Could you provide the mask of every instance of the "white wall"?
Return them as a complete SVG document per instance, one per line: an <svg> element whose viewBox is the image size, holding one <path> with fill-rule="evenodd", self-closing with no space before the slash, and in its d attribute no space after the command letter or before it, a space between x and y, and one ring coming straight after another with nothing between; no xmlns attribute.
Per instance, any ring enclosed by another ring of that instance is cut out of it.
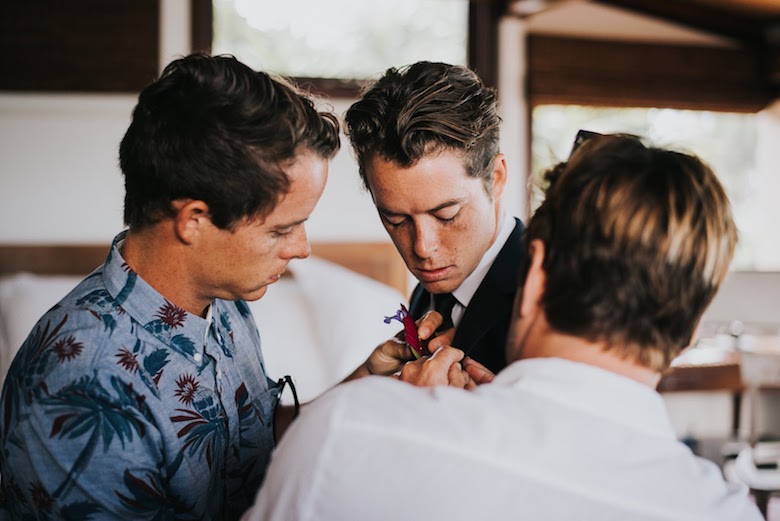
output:
<svg viewBox="0 0 780 521"><path fill-rule="evenodd" d="M61 95L1 93L0 98L0 229L0 243L89 242L109 242L121 228L124 189L118 166L118 145L130 121L130 114L135 102L133 96Z"/></svg>
<svg viewBox="0 0 780 521"><path fill-rule="evenodd" d="M307 227L311 240L322 241L338 241L345 240L390 241L382 225L368 192L363 189L358 172L358 168L349 146L348 140L342 135L341 139L342 145L338 154L331 162L329 178L324 194L308 222ZM349 99L329 100L334 112L341 118L354 100Z"/></svg>

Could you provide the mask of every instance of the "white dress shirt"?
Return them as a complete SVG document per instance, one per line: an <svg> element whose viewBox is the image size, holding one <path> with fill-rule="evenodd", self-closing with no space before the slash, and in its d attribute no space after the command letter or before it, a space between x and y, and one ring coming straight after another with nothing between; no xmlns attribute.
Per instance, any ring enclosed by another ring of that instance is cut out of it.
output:
<svg viewBox="0 0 780 521"><path fill-rule="evenodd" d="M654 390L632 380L595 367L559 359L547 358L514 362L490 383L473 392L449 388L417 388L390 378L372 377L341 385L305 407L277 448L264 484L245 520L431 521L438 520L545 520L654 521L665 520L758 521L762 518L743 487L725 482L716 464L694 456L686 446L676 440L661 398Z"/></svg>

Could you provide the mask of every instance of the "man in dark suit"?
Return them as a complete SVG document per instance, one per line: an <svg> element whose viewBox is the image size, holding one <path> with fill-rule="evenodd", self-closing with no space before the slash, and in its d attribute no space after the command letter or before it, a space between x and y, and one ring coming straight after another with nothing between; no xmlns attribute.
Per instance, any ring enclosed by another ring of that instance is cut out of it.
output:
<svg viewBox="0 0 780 521"><path fill-rule="evenodd" d="M513 300L517 287L517 271L524 254L520 245L523 223L505 214L501 200L507 177L506 159L499 151L499 119L495 91L485 86L476 74L464 67L441 63L420 62L398 69L392 68L367 88L360 100L351 106L346 115L347 132L358 161L361 178L371 194L383 224L410 271L420 281L411 298L410 311L415 320L433 308L444 316L444 327L457 327L452 344L495 373L506 367L505 346Z"/></svg>

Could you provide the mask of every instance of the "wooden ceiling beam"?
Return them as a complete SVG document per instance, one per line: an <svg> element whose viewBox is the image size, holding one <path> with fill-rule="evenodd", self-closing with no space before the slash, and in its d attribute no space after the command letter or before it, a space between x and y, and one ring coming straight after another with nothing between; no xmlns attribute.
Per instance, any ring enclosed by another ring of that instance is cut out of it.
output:
<svg viewBox="0 0 780 521"><path fill-rule="evenodd" d="M766 42L766 33L768 29L769 20L762 20L745 15L741 15L731 10L726 10L715 6L707 7L691 2L644 0L593 0L597 3L627 9L643 14L685 25L691 28L706 31L737 40L742 43L749 46L763 46Z"/></svg>
<svg viewBox="0 0 780 521"><path fill-rule="evenodd" d="M759 79L763 84L762 88L771 95L776 97L780 96L780 45L775 34L780 26L780 20L776 17L756 14L752 15L749 10L741 14L737 6L727 9L717 5L710 4L706 6L696 2L665 1L661 2L654 0L592 0L601 4L630 10L642 14L681 24L691 28L712 33L735 40L746 52L752 55L758 68Z"/></svg>

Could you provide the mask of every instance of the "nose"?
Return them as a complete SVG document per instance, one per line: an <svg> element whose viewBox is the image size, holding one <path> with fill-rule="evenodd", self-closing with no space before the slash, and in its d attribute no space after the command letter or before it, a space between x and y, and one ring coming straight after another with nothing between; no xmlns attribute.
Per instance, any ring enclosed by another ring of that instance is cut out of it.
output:
<svg viewBox="0 0 780 521"><path fill-rule="evenodd" d="M427 259L437 250L438 244L438 236L434 225L425 221L415 222L414 233L414 253L421 259Z"/></svg>
<svg viewBox="0 0 780 521"><path fill-rule="evenodd" d="M302 224L293 232L294 236L291 241L288 248L284 251L283 256L290 259L295 258L304 259L311 255L311 248L307 236L304 225Z"/></svg>

